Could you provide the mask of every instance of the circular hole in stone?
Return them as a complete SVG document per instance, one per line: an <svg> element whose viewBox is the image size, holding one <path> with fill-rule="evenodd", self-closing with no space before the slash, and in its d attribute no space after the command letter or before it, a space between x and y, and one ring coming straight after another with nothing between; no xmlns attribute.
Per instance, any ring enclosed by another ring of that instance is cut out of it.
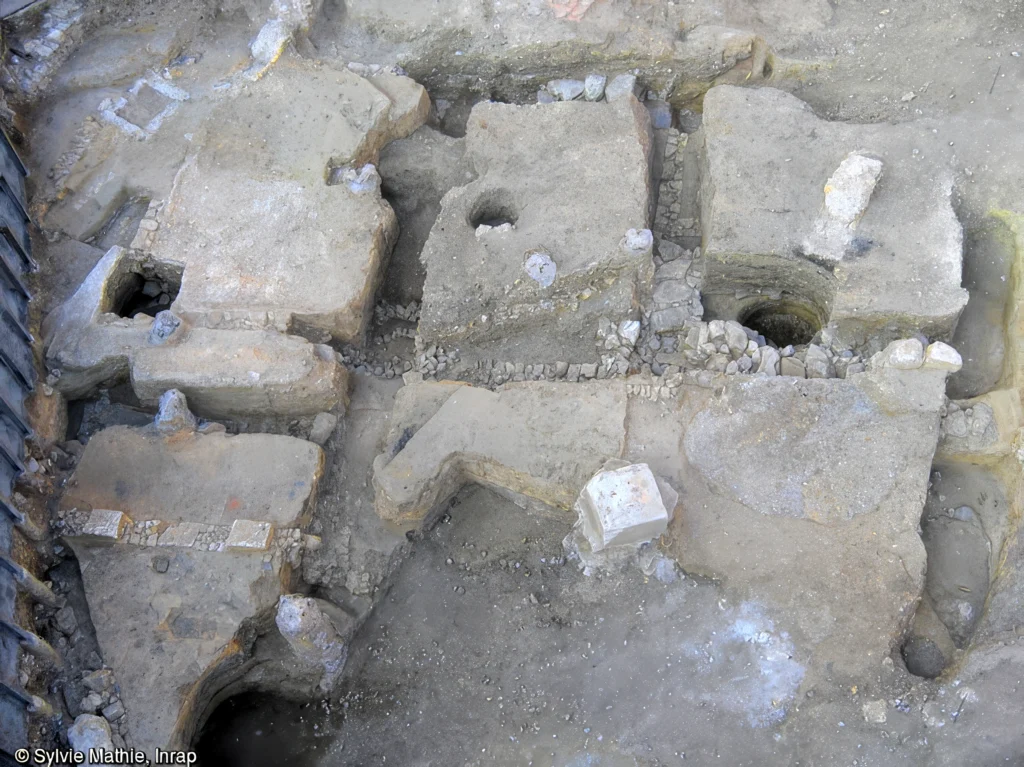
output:
<svg viewBox="0 0 1024 767"><path fill-rule="evenodd" d="M944 670L947 662L941 650L935 642L929 639L920 637L913 637L906 642L901 649L902 656L909 672L916 676L930 679L938 677Z"/></svg>
<svg viewBox="0 0 1024 767"><path fill-rule="evenodd" d="M518 209L510 193L503 190L492 190L482 195L472 207L468 222L473 229L483 225L494 227L498 227L504 224L514 225L518 218Z"/></svg>
<svg viewBox="0 0 1024 767"><path fill-rule="evenodd" d="M772 341L780 348L790 345L808 344L821 328L821 321L817 313L808 305L793 301L780 300L760 303L747 310L739 319L740 323L764 336L768 340Z"/></svg>

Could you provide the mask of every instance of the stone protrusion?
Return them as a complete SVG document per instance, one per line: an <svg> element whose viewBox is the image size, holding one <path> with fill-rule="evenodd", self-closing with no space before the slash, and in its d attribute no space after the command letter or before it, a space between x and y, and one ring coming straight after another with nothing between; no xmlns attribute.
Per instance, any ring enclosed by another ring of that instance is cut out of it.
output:
<svg viewBox="0 0 1024 767"><path fill-rule="evenodd" d="M267 551L274 533L274 527L272 523L263 521L236 519L232 525L226 544L227 550L244 551Z"/></svg>
<svg viewBox="0 0 1024 767"><path fill-rule="evenodd" d="M942 342L936 342L928 345L924 352L924 368L947 370L950 374L961 370L963 363L961 355L951 346Z"/></svg>
<svg viewBox="0 0 1024 767"><path fill-rule="evenodd" d="M302 664L322 671L319 687L323 693L330 693L342 673L347 657L347 640L354 627L354 621L332 603L296 594L280 596L275 621L278 629Z"/></svg>
<svg viewBox="0 0 1024 767"><path fill-rule="evenodd" d="M892 342L881 352L879 357L872 359L873 364L878 367L886 367L901 370L916 370L924 365L924 346L918 338L911 338Z"/></svg>
<svg viewBox="0 0 1024 767"><path fill-rule="evenodd" d="M176 389L170 389L160 396L158 413L155 419L155 424L158 431L165 434L171 434L182 431L194 432L198 426L198 421L189 409L185 395Z"/></svg>

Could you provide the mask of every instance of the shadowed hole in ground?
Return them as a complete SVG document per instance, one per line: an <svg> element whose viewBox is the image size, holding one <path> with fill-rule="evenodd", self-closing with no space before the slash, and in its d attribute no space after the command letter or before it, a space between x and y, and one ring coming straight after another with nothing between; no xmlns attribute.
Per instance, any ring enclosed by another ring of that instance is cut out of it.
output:
<svg viewBox="0 0 1024 767"><path fill-rule="evenodd" d="M470 213L468 222L471 227L475 229L480 226L497 227L506 224L514 225L518 219L518 209L511 194L504 190L493 190L485 193L473 206Z"/></svg>
<svg viewBox="0 0 1024 767"><path fill-rule="evenodd" d="M145 274L136 271L126 277L114 298L111 312L125 318L132 318L139 314L154 316L161 311L168 309L176 298L180 289L180 276L161 271L149 271Z"/></svg>
<svg viewBox="0 0 1024 767"><path fill-rule="evenodd" d="M216 708L199 737L195 747L200 767L268 767L285 764L298 767L318 764L330 742L329 709L320 702L297 702L268 692L247 692L227 699Z"/></svg>
<svg viewBox="0 0 1024 767"><path fill-rule="evenodd" d="M781 300L757 304L743 313L738 320L741 324L754 330L781 348L790 345L797 345L810 343L814 336L821 328L821 322L816 312L808 306L792 301Z"/></svg>

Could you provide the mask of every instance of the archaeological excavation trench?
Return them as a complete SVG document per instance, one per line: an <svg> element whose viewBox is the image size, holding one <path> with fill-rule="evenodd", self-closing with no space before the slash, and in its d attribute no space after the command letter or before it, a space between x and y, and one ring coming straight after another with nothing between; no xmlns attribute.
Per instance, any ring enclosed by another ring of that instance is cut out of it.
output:
<svg viewBox="0 0 1024 767"><path fill-rule="evenodd" d="M832 1L641 3L618 0L392 3L375 0L196 0L170 5L141 1L15 0L1 4L0 227L0 746L3 764L141 763L345 765L1016 764L1024 760L1020 707L1024 651L1022 240L1024 16L1013 3L970 4L970 10Z"/></svg>

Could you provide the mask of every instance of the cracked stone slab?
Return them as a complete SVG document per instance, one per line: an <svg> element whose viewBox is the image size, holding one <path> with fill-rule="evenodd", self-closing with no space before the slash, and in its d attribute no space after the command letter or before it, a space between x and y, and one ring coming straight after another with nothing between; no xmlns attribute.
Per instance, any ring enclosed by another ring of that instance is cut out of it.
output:
<svg viewBox="0 0 1024 767"><path fill-rule="evenodd" d="M702 201L703 251L706 267L703 285L704 303L717 309L737 308L735 294L740 292L739 311L764 301L767 293L810 305L823 322L833 322L846 345L858 345L878 333L888 341L920 332L931 338L949 339L968 297L961 284L963 232L952 205L953 172L942 151L923 157L914 152L924 128L912 123L900 125L833 123L818 118L806 103L782 91L769 88L751 89L725 85L710 89L705 99L703 116ZM851 234L850 245L839 260L826 268L805 254L805 243L815 232L817 219L829 196L827 182L850 151L872 156L886 166Z"/></svg>
<svg viewBox="0 0 1024 767"><path fill-rule="evenodd" d="M632 250L621 245L628 230L645 230L650 222L652 137L647 111L633 97L614 104L574 102L524 106L485 102L474 107L467 124L466 155L478 178L448 192L441 201L441 210L420 256L427 269L419 331L426 342L458 346L465 359L477 352L496 359L590 361L594 356L593 341L599 318L637 319L639 295L648 288L654 270L650 247Z"/></svg>
<svg viewBox="0 0 1024 767"><path fill-rule="evenodd" d="M283 435L247 434L229 436L223 432L162 434L150 427L136 428L115 425L91 437L77 466L66 502L96 509L117 509L134 518L231 526L237 520L268 522L280 528L300 527L307 522L315 503L317 489L323 470L323 451L313 443ZM186 534L187 529L182 529L174 537Z"/></svg>
<svg viewBox="0 0 1024 767"><path fill-rule="evenodd" d="M392 435L398 435L374 461L375 509L383 519L396 524L417 526L467 482L477 482L511 491L563 509L571 508L580 490L607 459L621 457L625 437L626 393L623 383L612 381L574 384L534 382L510 385L496 392L470 386L426 384L405 387L395 409Z"/></svg>

